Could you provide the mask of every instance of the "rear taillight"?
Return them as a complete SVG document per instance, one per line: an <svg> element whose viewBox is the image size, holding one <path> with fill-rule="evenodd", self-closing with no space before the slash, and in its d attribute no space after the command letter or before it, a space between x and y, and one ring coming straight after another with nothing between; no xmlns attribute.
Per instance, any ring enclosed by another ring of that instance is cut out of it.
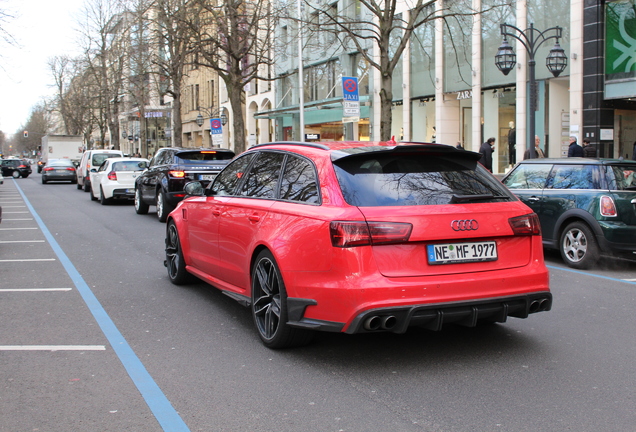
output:
<svg viewBox="0 0 636 432"><path fill-rule="evenodd" d="M185 173L184 171L172 170L168 172L170 176L176 178L183 178L185 177Z"/></svg>
<svg viewBox="0 0 636 432"><path fill-rule="evenodd" d="M541 235L541 232L539 219L535 212L527 215L511 218L509 219L509 223L515 235Z"/></svg>
<svg viewBox="0 0 636 432"><path fill-rule="evenodd" d="M54 170L54 168L48 167L47 167L42 170L44 171L50 171Z"/></svg>
<svg viewBox="0 0 636 432"><path fill-rule="evenodd" d="M117 177L116 172L112 171L108 173L107 178L112 181L117 181Z"/></svg>
<svg viewBox="0 0 636 432"><path fill-rule="evenodd" d="M66 170L73 171L74 173L75 169L76 168L71 167L67 167Z"/></svg>
<svg viewBox="0 0 636 432"><path fill-rule="evenodd" d="M608 217L617 217L617 210L613 199L609 196L600 196L600 212L601 216Z"/></svg>
<svg viewBox="0 0 636 432"><path fill-rule="evenodd" d="M17 168L26 168L26 165L21 165Z"/></svg>
<svg viewBox="0 0 636 432"><path fill-rule="evenodd" d="M331 239L333 247L351 247L400 243L408 241L412 230L412 224L408 223L378 222L331 221L330 226Z"/></svg>

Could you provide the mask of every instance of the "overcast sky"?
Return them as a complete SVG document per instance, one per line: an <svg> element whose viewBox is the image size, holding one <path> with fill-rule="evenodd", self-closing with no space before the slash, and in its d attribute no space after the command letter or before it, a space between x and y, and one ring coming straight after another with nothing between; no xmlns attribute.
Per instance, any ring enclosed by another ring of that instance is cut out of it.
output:
<svg viewBox="0 0 636 432"><path fill-rule="evenodd" d="M0 41L0 130L9 135L14 134L26 122L33 107L44 97L53 93L53 79L47 65L49 59L55 56L65 54L73 56L79 54L76 29L78 17L84 0L0 0L0 9L16 16L10 23L1 25L17 40L17 46L10 46Z"/></svg>

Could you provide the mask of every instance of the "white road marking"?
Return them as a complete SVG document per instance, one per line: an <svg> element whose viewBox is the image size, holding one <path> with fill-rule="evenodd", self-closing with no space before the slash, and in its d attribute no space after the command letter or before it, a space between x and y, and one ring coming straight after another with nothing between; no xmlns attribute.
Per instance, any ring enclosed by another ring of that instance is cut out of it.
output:
<svg viewBox="0 0 636 432"><path fill-rule="evenodd" d="M0 243L42 243L45 241L43 240L30 240L32 241L25 240L21 240L19 241L0 241Z"/></svg>
<svg viewBox="0 0 636 432"><path fill-rule="evenodd" d="M39 229L36 227L23 227L21 228L0 228L0 230L7 230L5 231L14 230L32 230Z"/></svg>
<svg viewBox="0 0 636 432"><path fill-rule="evenodd" d="M0 292L41 292L62 291L70 291L73 289L71 288L9 288L5 289L0 289Z"/></svg>
<svg viewBox="0 0 636 432"><path fill-rule="evenodd" d="M0 351L105 351L105 345L4 345L0 345Z"/></svg>
<svg viewBox="0 0 636 432"><path fill-rule="evenodd" d="M14 259L12 260L0 260L0 262L33 262L52 261L57 261L54 259Z"/></svg>

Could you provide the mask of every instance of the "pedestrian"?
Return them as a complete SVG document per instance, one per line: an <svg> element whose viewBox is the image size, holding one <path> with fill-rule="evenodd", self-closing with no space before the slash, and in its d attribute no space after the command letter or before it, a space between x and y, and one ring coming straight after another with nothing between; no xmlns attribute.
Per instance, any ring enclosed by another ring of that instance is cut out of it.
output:
<svg viewBox="0 0 636 432"><path fill-rule="evenodd" d="M509 123L508 141L509 163L513 167L516 163L516 131L515 124L512 120Z"/></svg>
<svg viewBox="0 0 636 432"><path fill-rule="evenodd" d="M457 142L456 147L458 149L463 150L464 148L461 143L462 142Z"/></svg>
<svg viewBox="0 0 636 432"><path fill-rule="evenodd" d="M492 154L495 148L495 138L491 137L485 142L481 146L479 152L482 155L479 161L488 171L492 172L492 168L493 160Z"/></svg>
<svg viewBox="0 0 636 432"><path fill-rule="evenodd" d="M590 144L590 140L588 138L584 138L583 141L583 151L584 157L591 158L596 158L597 156L597 151L595 147Z"/></svg>
<svg viewBox="0 0 636 432"><path fill-rule="evenodd" d="M540 147L540 137L535 135L535 157L538 158L545 158L545 155L543 151ZM524 160L529 159L531 158L530 151L530 149L527 149L524 153Z"/></svg>
<svg viewBox="0 0 636 432"><path fill-rule="evenodd" d="M568 150L568 157L584 157L583 148L579 145L578 144L576 136L570 136L570 144Z"/></svg>

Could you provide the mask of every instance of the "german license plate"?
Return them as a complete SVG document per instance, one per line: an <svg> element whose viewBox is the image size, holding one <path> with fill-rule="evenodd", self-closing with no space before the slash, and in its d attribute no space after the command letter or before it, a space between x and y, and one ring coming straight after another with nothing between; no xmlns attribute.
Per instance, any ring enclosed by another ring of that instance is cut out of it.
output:
<svg viewBox="0 0 636 432"><path fill-rule="evenodd" d="M488 242L475 242L459 243L437 244L427 245L427 250L428 262L432 265L457 263L476 262L493 261L498 259L496 244L493 240Z"/></svg>
<svg viewBox="0 0 636 432"><path fill-rule="evenodd" d="M213 179L217 176L215 175L199 175L199 180L203 180L210 181L215 180Z"/></svg>

